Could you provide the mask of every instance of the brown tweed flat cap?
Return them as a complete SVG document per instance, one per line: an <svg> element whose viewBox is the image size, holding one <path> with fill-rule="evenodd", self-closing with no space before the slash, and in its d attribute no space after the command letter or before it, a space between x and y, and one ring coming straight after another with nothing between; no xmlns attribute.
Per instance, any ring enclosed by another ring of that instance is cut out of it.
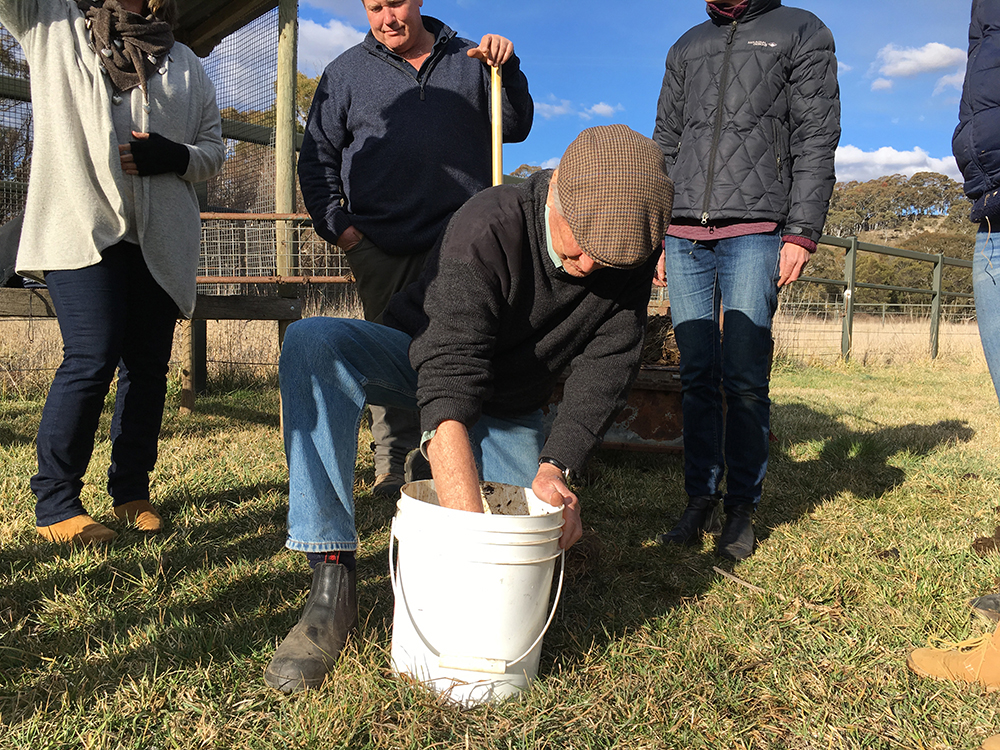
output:
<svg viewBox="0 0 1000 750"><path fill-rule="evenodd" d="M557 176L557 189L560 211L568 222L578 244L587 255L605 265L616 268L630 268L641 264L660 246L671 216L673 184L666 174L662 152L655 142L620 123L586 129L569 145L560 161Z"/></svg>

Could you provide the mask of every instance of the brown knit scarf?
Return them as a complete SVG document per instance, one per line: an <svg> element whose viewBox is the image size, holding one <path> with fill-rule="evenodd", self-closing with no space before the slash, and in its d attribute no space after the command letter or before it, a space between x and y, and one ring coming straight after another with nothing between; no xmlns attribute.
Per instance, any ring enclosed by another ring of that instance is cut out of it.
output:
<svg viewBox="0 0 1000 750"><path fill-rule="evenodd" d="M87 25L91 32L92 41L104 67L117 90L125 93L139 85L148 100L147 81L175 43L170 25L151 16L147 17L125 10L117 0L77 0L77 5L85 15Z"/></svg>

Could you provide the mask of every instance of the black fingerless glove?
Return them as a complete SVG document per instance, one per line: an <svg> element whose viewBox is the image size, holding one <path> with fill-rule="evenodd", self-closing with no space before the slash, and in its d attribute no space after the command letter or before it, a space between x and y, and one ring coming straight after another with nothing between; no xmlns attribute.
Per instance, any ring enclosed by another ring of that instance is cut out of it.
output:
<svg viewBox="0 0 1000 750"><path fill-rule="evenodd" d="M140 176L145 176L169 173L173 172L182 175L187 171L190 158L190 152L184 144L174 142L156 133L150 133L148 139L130 141L131 150L137 170Z"/></svg>

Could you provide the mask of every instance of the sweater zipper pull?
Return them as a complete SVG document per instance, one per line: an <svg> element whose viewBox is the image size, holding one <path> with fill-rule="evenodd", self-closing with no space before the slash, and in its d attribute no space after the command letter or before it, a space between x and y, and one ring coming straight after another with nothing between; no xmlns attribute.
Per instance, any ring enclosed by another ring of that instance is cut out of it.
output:
<svg viewBox="0 0 1000 750"><path fill-rule="evenodd" d="M704 227L708 224L709 218L709 214L706 210L702 215L701 219L701 223Z"/></svg>

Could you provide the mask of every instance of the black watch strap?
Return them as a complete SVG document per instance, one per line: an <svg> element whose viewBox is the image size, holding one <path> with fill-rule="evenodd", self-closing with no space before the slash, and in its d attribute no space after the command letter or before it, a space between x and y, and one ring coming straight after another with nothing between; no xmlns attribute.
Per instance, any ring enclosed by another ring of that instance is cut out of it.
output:
<svg viewBox="0 0 1000 750"><path fill-rule="evenodd" d="M539 458L539 465L546 463L554 466L561 471L565 479L569 479L570 470L567 466L555 458L544 456Z"/></svg>

